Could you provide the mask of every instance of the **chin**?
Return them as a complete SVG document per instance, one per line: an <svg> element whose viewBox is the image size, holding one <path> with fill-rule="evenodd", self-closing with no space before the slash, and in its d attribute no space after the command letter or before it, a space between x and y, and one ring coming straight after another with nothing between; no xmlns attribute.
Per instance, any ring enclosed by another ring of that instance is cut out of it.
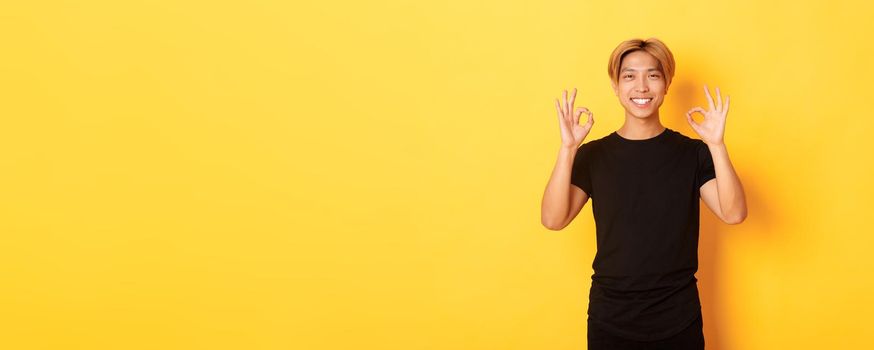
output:
<svg viewBox="0 0 874 350"><path fill-rule="evenodd" d="M638 119L646 119L656 115L660 105L648 110L642 110L634 106L626 106L626 110L629 114Z"/></svg>
<svg viewBox="0 0 874 350"><path fill-rule="evenodd" d="M629 111L630 113L629 114L638 119L646 119L653 116L655 114L655 110L648 112L646 112L638 110L631 110Z"/></svg>

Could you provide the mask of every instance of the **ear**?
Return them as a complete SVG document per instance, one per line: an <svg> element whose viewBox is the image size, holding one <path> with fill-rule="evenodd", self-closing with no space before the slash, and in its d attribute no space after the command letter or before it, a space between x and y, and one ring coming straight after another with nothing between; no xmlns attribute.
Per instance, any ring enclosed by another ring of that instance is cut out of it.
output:
<svg viewBox="0 0 874 350"><path fill-rule="evenodd" d="M611 80L611 86L614 91L615 96L619 97L618 87L616 83L616 82Z"/></svg>

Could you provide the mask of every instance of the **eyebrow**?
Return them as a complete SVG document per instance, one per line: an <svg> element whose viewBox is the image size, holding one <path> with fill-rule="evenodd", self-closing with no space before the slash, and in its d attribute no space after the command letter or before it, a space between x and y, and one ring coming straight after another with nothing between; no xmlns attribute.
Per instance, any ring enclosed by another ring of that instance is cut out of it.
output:
<svg viewBox="0 0 874 350"><path fill-rule="evenodd" d="M622 72L629 71L636 71L638 70L629 67L622 70ZM650 68L646 70L649 71L661 71L657 68Z"/></svg>

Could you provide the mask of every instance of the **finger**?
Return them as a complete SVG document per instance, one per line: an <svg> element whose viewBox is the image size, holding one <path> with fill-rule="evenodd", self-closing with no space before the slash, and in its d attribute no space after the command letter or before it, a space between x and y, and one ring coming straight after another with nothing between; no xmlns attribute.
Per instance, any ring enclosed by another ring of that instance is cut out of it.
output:
<svg viewBox="0 0 874 350"><path fill-rule="evenodd" d="M568 104L568 97L567 90L564 90L563 93L563 107L566 115L569 117L572 112Z"/></svg>
<svg viewBox="0 0 874 350"><path fill-rule="evenodd" d="M555 101L555 105L557 112L559 120L559 121L563 123L566 119L563 114L560 106L559 101L556 97Z"/></svg>
<svg viewBox="0 0 874 350"><path fill-rule="evenodd" d="M696 106L691 109L686 113L687 119L689 119L691 122L695 122L696 126L697 124L698 123L694 121L693 114L696 112L698 112L702 114L702 115L706 113L705 112L703 108Z"/></svg>
<svg viewBox="0 0 874 350"><path fill-rule="evenodd" d="M721 93L719 87L716 87L716 91L717 101L718 101L716 109L719 111L723 110L722 109L722 104Z"/></svg>
<svg viewBox="0 0 874 350"><path fill-rule="evenodd" d="M573 108L575 100L575 98L577 93L577 89L575 87L574 89L569 103L569 107L572 108Z"/></svg>
<svg viewBox="0 0 874 350"><path fill-rule="evenodd" d="M576 109L576 110L573 117L573 125L578 125L581 114L585 111L585 108L581 107L580 107Z"/></svg>
<svg viewBox="0 0 874 350"><path fill-rule="evenodd" d="M698 112L706 116L706 111L701 107L698 106L694 107L687 112L688 115L691 116L696 112Z"/></svg>
<svg viewBox="0 0 874 350"><path fill-rule="evenodd" d="M727 114L729 107L730 101L730 97L731 96L727 95L725 103L725 107L723 111L723 113Z"/></svg>
<svg viewBox="0 0 874 350"><path fill-rule="evenodd" d="M713 110L715 109L714 102L711 96L708 88L706 84L704 85L704 89L707 101L708 101L709 107L712 111Z"/></svg>
<svg viewBox="0 0 874 350"><path fill-rule="evenodd" d="M592 112L587 110L587 114L588 116L586 126L589 128L591 128L594 122L593 115L593 113Z"/></svg>
<svg viewBox="0 0 874 350"><path fill-rule="evenodd" d="M698 128L699 125L693 119L691 115L692 113L692 111L688 111L685 116L687 121L693 129L694 129L697 133L699 129Z"/></svg>

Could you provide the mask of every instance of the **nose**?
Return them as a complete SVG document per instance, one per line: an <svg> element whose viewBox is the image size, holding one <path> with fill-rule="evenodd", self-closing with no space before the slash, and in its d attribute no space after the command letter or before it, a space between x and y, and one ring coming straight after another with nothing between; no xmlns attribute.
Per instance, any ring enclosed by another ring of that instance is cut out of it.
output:
<svg viewBox="0 0 874 350"><path fill-rule="evenodd" d="M638 80L636 86L635 85L635 90L642 93L644 92L648 92L648 84L647 80L644 78Z"/></svg>

